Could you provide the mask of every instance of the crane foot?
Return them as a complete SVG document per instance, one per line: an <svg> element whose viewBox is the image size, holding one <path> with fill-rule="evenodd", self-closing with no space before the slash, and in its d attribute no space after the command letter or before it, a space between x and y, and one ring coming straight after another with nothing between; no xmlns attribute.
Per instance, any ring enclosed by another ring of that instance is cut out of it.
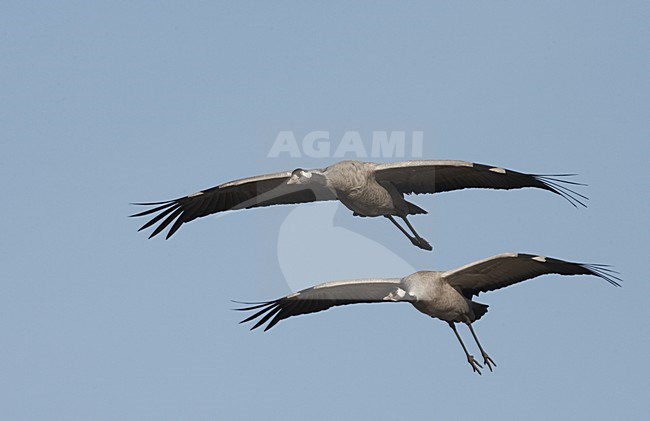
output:
<svg viewBox="0 0 650 421"><path fill-rule="evenodd" d="M467 358L468 362L472 367L473 371L476 372L480 375L482 374L480 370L481 367L481 369L483 368L481 364L476 361L472 355L468 355Z"/></svg>
<svg viewBox="0 0 650 421"><path fill-rule="evenodd" d="M427 241L422 238L411 238L411 241L413 245L420 248L428 251L432 251L434 249L433 248Z"/></svg>
<svg viewBox="0 0 650 421"><path fill-rule="evenodd" d="M495 362L485 353L482 354L484 361L484 365L488 367L491 372L493 371L493 367L492 366L496 367L497 366Z"/></svg>

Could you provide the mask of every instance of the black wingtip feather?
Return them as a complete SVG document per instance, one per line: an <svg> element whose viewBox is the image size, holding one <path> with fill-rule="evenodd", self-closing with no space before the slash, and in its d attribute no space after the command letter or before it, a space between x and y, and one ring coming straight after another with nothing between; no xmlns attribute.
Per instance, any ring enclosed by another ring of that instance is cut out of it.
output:
<svg viewBox="0 0 650 421"><path fill-rule="evenodd" d="M132 205L139 206L154 206L158 205L167 204L172 202L175 200L166 200L168 201L149 202L133 202L129 203Z"/></svg>
<svg viewBox="0 0 650 421"><path fill-rule="evenodd" d="M176 209L174 206L170 206L169 208L165 209L153 218L142 225L142 227L137 231L140 231L150 227L172 212Z"/></svg>
<svg viewBox="0 0 650 421"><path fill-rule="evenodd" d="M182 198L160 202L146 202L132 203L133 205L142 206L155 206L153 208L129 215L129 217L139 217L151 215L160 212L144 224L138 229L138 232L146 229L158 223L164 218L169 215L176 215L173 217L170 216L158 225L148 238L150 239L156 236L168 226L173 221L175 222L165 238L167 239L176 232L185 221L182 217L184 212L182 202L183 198ZM175 221L173 220L179 218Z"/></svg>
<svg viewBox="0 0 650 421"><path fill-rule="evenodd" d="M285 318L287 302L281 305L280 299L278 300L263 302L245 302L230 300L235 303L247 305L247 307L235 308L236 311L248 311L257 310L255 313L240 321L239 324L247 323L256 319L259 318L249 330L254 330L262 326L270 320L269 324L265 327L264 331L267 331L281 320ZM290 303L288 307L292 307Z"/></svg>
<svg viewBox="0 0 650 421"><path fill-rule="evenodd" d="M260 310L252 315L241 321L240 324L245 323L251 321L260 316L269 310L273 306L268 306L270 307L265 307Z"/></svg>
<svg viewBox="0 0 650 421"><path fill-rule="evenodd" d="M599 277L603 279L612 285L618 287L622 287L621 283L624 282L622 278L618 276L619 272L609 269L604 265L594 264L581 264L582 267L587 270L593 275Z"/></svg>
<svg viewBox="0 0 650 421"><path fill-rule="evenodd" d="M279 306L275 306L270 308L272 309L258 321L257 322L251 329L252 330L257 328L261 326L277 313L281 311L283 309ZM268 327L263 330L267 331L269 327L267 326Z"/></svg>
<svg viewBox="0 0 650 421"><path fill-rule="evenodd" d="M170 208L174 210L168 215L166 219L159 224L152 233L149 238L151 238L157 235L161 232L173 221L182 214L183 210L180 206L176 208Z"/></svg>
<svg viewBox="0 0 650 421"><path fill-rule="evenodd" d="M179 216L179 217L174 223L168 232L165 238L166 240L170 238L182 225L182 224L186 222Z"/></svg>
<svg viewBox="0 0 650 421"><path fill-rule="evenodd" d="M282 312L279 313L275 315L275 316L264 329L265 333L267 331L276 325L278 322L287 317L281 317Z"/></svg>
<svg viewBox="0 0 650 421"><path fill-rule="evenodd" d="M155 203L156 205L161 204L161 206L159 206L137 213L129 215L129 217L137 217L146 216L172 206L175 202L176 201L168 201L166 202L159 202ZM146 205L143 203L136 203L133 205Z"/></svg>
<svg viewBox="0 0 650 421"><path fill-rule="evenodd" d="M235 308L232 310L239 311L249 311L261 308L270 304L272 303L264 302L266 303L258 303L255 305L254 305L247 307Z"/></svg>
<svg viewBox="0 0 650 421"><path fill-rule="evenodd" d="M567 187L566 185L586 186L586 184L580 183L574 181L557 178L555 177L562 177L575 176L572 174L536 175L538 174L532 176L544 185L546 189L551 191L563 197L576 208L579 206L586 207L588 206L582 201L590 200L586 196L574 190Z"/></svg>

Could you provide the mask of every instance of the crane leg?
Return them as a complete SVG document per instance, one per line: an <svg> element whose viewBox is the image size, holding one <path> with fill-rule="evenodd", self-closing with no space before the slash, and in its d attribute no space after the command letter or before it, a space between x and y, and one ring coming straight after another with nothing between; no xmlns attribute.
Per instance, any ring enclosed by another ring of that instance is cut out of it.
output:
<svg viewBox="0 0 650 421"><path fill-rule="evenodd" d="M481 370L480 372L479 368L483 368L474 358L473 356L468 353L467 349L462 340L453 322L448 322L449 325L454 332L464 351L466 355L468 363L472 366L473 370L474 371L481 375Z"/></svg>
<svg viewBox="0 0 650 421"><path fill-rule="evenodd" d="M416 232L414 228L408 220L406 216L401 217L414 235L417 240L419 243L421 248L431 251L433 249L431 245Z"/></svg>
<svg viewBox="0 0 650 421"><path fill-rule="evenodd" d="M432 250L431 246L425 241L422 243L423 240L412 236L394 219L392 215L384 215L411 241L413 245L426 250Z"/></svg>
<svg viewBox="0 0 650 421"><path fill-rule="evenodd" d="M492 371L493 370L492 365L497 366L496 364L488 355L484 350L481 345L475 333L471 324L470 323L466 323L468 327L478 346L484 360L484 364Z"/></svg>
<svg viewBox="0 0 650 421"><path fill-rule="evenodd" d="M412 236L400 225L395 220L390 214L385 216L390 219L392 223L398 227L403 234L407 236L412 243L416 246L425 250L431 251L433 249L432 246L417 233L405 216L399 216L402 218L413 234Z"/></svg>

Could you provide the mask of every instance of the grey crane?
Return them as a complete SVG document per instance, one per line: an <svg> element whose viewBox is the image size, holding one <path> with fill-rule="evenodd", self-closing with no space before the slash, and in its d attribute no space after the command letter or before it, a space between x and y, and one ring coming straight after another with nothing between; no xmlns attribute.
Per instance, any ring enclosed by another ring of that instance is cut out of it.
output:
<svg viewBox="0 0 650 421"><path fill-rule="evenodd" d="M468 264L459 268L447 271L419 271L400 279L372 279L339 281L320 284L272 301L255 303L237 302L248 306L235 310L256 312L239 323L245 323L258 319L251 329L255 329L268 322L264 330L268 330L284 319L295 316L323 311L335 306L362 303L409 302L420 312L448 323L458 340L472 369L480 375L483 366L469 353L456 328L455 323L463 323L467 325L483 358L483 362L491 371L496 365L482 347L472 326L473 322L480 319L488 310L488 305L471 300L480 293L503 288L544 274L577 275L595 275L615 286L620 286L618 274L605 265L576 263L530 254L504 253Z"/></svg>
<svg viewBox="0 0 650 421"><path fill-rule="evenodd" d="M152 238L171 225L166 237L171 237L182 225L195 219L219 212L284 204L294 204L319 201L338 200L351 210L355 216L370 217L385 216L416 246L426 250L432 250L432 246L415 231L407 216L428 212L403 198L405 194L428 194L469 188L514 189L529 187L547 190L566 198L571 204L585 206L581 199L588 198L566 187L577 183L559 178L574 174L541 175L527 174L492 166L461 161L422 160L380 164L356 161L341 161L325 168L308 170L302 169L251 177L233 181L170 201L134 204L155 207L132 215L132 217L155 215L138 230L143 230L158 224L148 238ZM395 216L403 220L412 235L395 220Z"/></svg>

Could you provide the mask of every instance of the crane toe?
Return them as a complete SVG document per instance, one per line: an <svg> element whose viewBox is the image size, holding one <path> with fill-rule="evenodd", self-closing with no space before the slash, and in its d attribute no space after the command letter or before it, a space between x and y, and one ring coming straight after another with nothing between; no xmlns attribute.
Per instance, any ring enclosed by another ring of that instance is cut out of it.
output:
<svg viewBox="0 0 650 421"><path fill-rule="evenodd" d="M468 355L467 358L468 362L472 367L473 371L479 374L480 375L482 375L481 371L479 370L483 368L483 366L481 364L476 361L472 355Z"/></svg>
<svg viewBox="0 0 650 421"><path fill-rule="evenodd" d="M497 366L495 362L485 353L483 353L484 365L488 367L491 372L493 371L493 367L492 366L496 367Z"/></svg>
<svg viewBox="0 0 650 421"><path fill-rule="evenodd" d="M434 249L433 248L427 241L420 237L421 238L411 238L411 243L420 248L428 251L432 251Z"/></svg>

